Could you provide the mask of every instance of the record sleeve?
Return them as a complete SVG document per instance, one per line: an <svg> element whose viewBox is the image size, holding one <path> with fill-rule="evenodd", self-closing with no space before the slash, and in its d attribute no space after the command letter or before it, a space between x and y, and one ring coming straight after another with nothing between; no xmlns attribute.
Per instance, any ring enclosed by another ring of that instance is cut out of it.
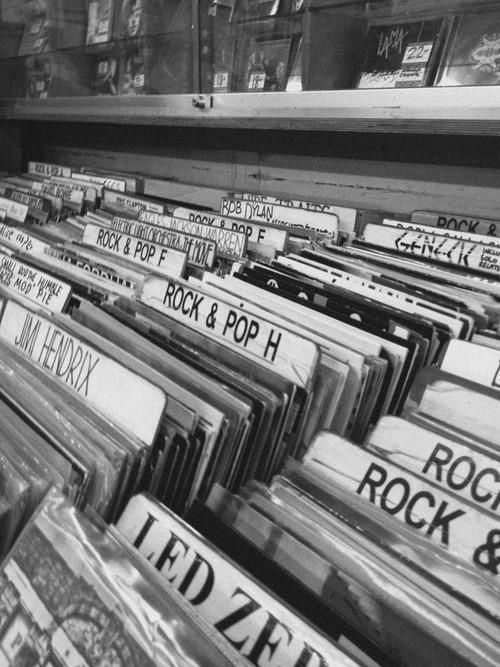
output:
<svg viewBox="0 0 500 667"><path fill-rule="evenodd" d="M0 577L0 585L2 602L1 645L6 664L57 664L66 667L77 664L95 665L104 661L137 667L211 665L229 666L235 663L229 650L225 653L211 642L205 630L191 618L179 596L158 590L157 582L146 575L144 567L138 567L118 539L80 513L56 491L51 491L38 513L28 525L3 564Z"/></svg>
<svg viewBox="0 0 500 667"><path fill-rule="evenodd" d="M466 14L456 17L441 68L435 85L442 86L452 86L497 85L500 81L500 11Z"/></svg>
<svg viewBox="0 0 500 667"><path fill-rule="evenodd" d="M434 66L439 53L447 24L445 19L429 19L410 22L373 24L369 28L365 43L365 54L356 88L422 87L430 84Z"/></svg>

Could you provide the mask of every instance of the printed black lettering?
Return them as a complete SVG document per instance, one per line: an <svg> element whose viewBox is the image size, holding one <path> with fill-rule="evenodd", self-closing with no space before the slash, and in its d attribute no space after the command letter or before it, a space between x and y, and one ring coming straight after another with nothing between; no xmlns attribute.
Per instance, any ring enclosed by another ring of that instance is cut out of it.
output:
<svg viewBox="0 0 500 667"><path fill-rule="evenodd" d="M215 580L215 576L213 568L209 562L207 561L197 553L196 554L195 559L189 568L179 588L179 592L186 597L190 603L196 606L204 602L212 592ZM203 565L206 570L206 572L203 584L197 594L193 597L190 600L187 595L188 590L198 572L199 573Z"/></svg>
<svg viewBox="0 0 500 667"><path fill-rule="evenodd" d="M66 380L72 387L75 387L75 383L74 374L77 371L78 367L82 361L83 356L83 352L82 347L78 346L73 357L67 373Z"/></svg>
<svg viewBox="0 0 500 667"><path fill-rule="evenodd" d="M189 548L187 544L172 532L170 537L166 545L160 555L155 565L156 568L163 573L163 569L166 563L168 563L167 570L171 570L177 559L181 553L180 549L174 553L175 548L179 543L184 549L183 558L187 555ZM167 579L171 584L176 580L177 575L174 575Z"/></svg>
<svg viewBox="0 0 500 667"><path fill-rule="evenodd" d="M454 460L447 473L447 483L450 488L454 490L462 490L468 485L473 478L476 472L476 465L472 458L467 456L462 456ZM463 469L465 463L465 474L461 474L459 473L457 478L454 477L458 467L462 465Z"/></svg>
<svg viewBox="0 0 500 667"><path fill-rule="evenodd" d="M166 304L168 308L172 308L171 300L176 290L176 285L173 283L169 282L167 288L165 295L163 299L163 303ZM167 305L167 300L168 300L168 304Z"/></svg>
<svg viewBox="0 0 500 667"><path fill-rule="evenodd" d="M500 475L497 469L490 468L483 468L476 476L471 485L471 495L473 499L477 502L482 503L486 503L490 501L492 497L492 493L480 494L479 489L482 481L487 475L491 475L496 483L500 483Z"/></svg>
<svg viewBox="0 0 500 667"><path fill-rule="evenodd" d="M22 333L13 340L16 347L19 347L31 357L33 352L40 328L40 321L37 321L33 327L33 315L27 314L21 332Z"/></svg>
<svg viewBox="0 0 500 667"><path fill-rule="evenodd" d="M306 643L305 643L303 648L296 662L292 667L308 667L312 661L313 657L317 657L317 667L328 667L328 664L325 658L315 650Z"/></svg>
<svg viewBox="0 0 500 667"><path fill-rule="evenodd" d="M75 388L79 393L83 387L84 389L85 396L88 396L89 384L89 380L91 375L95 369L100 360L99 358L92 362L92 356L89 352L88 359L88 364L81 382L80 383L80 378L82 374L83 368L83 364L75 386Z"/></svg>
<svg viewBox="0 0 500 667"><path fill-rule="evenodd" d="M148 512L148 517L133 543L133 546L138 549L140 548L143 542L151 527L154 523L158 521L158 519Z"/></svg>
<svg viewBox="0 0 500 667"><path fill-rule="evenodd" d="M192 319L194 314L194 319L198 322L199 311L199 307L203 301L205 296L201 295L194 294L194 299L192 307L189 316Z"/></svg>
<svg viewBox="0 0 500 667"><path fill-rule="evenodd" d="M265 348L264 353L264 358L268 359L267 358L268 353L271 352L271 361L274 362L276 357L281 340L282 334L280 331L276 337L276 332L274 328L270 332Z"/></svg>
<svg viewBox="0 0 500 667"><path fill-rule="evenodd" d="M192 291L188 291L182 301L182 313L185 315L189 315L192 304L191 305L187 305L188 297L191 297L191 301L192 303L194 300L194 295Z"/></svg>
<svg viewBox="0 0 500 667"><path fill-rule="evenodd" d="M234 310L230 309L223 329L223 336L227 335L226 334L226 331L234 326L237 320L237 314Z"/></svg>
<svg viewBox="0 0 500 667"><path fill-rule="evenodd" d="M442 468L448 464L453 457L453 451L444 445L437 444L424 466L423 473L427 474L432 465L436 466L435 476L437 481L441 482L443 473Z"/></svg>
<svg viewBox="0 0 500 667"><path fill-rule="evenodd" d="M408 482L403 478L398 477L391 480L385 487L381 495L380 504L381 508L386 512L393 515L397 514L405 505L410 494L410 487ZM402 489L401 497L397 503L393 498L389 499L388 497L392 490L398 488Z"/></svg>
<svg viewBox="0 0 500 667"><path fill-rule="evenodd" d="M426 522L423 518L416 520L413 518L412 513L417 502L422 499L427 499L428 503L431 508L435 508L435 499L433 495L429 492L425 491L421 491L414 494L414 495L409 501L405 511L405 520L407 524L415 528L419 529L425 526Z"/></svg>
<svg viewBox="0 0 500 667"><path fill-rule="evenodd" d="M441 529L441 542L446 545L449 545L449 526L452 521L466 514L466 512L462 510L458 510L452 511L445 515L448 507L448 501L442 501L431 523L428 528L426 534L431 537L437 529Z"/></svg>
<svg viewBox="0 0 500 667"><path fill-rule="evenodd" d="M376 501L376 489L384 484L387 478L387 471L382 467L375 463L371 463L356 491L357 495L361 495L365 486L368 486L370 502L375 503Z"/></svg>
<svg viewBox="0 0 500 667"><path fill-rule="evenodd" d="M214 624L215 629L222 633L227 640L239 651L241 650L249 638L248 636L238 642L233 640L226 634L227 630L247 617L251 614L259 609L260 605L254 600L242 589L239 586L233 593L232 598L241 595L246 597L247 601L244 605L223 618Z"/></svg>
<svg viewBox="0 0 500 667"><path fill-rule="evenodd" d="M278 637L275 641L270 641L277 628L283 628L287 637L287 646L291 643L293 637L290 631L287 627L280 623L278 619L267 611L268 617L264 626L258 636L250 652L246 654L248 658L253 664L258 665L264 651L268 649L267 662L271 660L282 640L282 637Z"/></svg>

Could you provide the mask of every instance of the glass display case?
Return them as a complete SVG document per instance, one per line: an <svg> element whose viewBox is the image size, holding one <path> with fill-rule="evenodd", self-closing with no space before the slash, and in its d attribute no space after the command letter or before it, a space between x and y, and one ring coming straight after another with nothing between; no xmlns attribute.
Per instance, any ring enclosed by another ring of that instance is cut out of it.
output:
<svg viewBox="0 0 500 667"><path fill-rule="evenodd" d="M109 121L260 127L284 127L312 129L424 131L472 133L500 131L500 97L496 86L500 81L500 1L477 0L1 0L0 111L4 117Z"/></svg>

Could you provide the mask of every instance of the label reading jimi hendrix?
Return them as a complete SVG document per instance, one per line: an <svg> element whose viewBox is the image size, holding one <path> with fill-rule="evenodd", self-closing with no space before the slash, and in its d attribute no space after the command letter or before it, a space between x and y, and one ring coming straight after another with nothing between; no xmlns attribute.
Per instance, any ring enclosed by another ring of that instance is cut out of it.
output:
<svg viewBox="0 0 500 667"><path fill-rule="evenodd" d="M12 301L7 301L0 324L0 338L74 390L86 401L112 421L137 437L146 444L152 444L166 403L165 395L158 387L91 347L48 319L37 314Z"/></svg>

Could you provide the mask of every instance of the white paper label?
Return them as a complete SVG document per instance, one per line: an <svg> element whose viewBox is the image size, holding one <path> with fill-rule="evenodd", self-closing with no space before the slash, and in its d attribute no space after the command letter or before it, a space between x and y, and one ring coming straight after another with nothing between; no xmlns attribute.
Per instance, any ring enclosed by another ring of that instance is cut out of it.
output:
<svg viewBox="0 0 500 667"><path fill-rule="evenodd" d="M482 571L498 575L500 566L500 532L498 519L480 511L440 488L404 470L358 446L331 434L322 434L317 437L306 455L306 461L347 489L380 509L381 513L386 513L429 539L440 548L451 553Z"/></svg>
<svg viewBox="0 0 500 667"><path fill-rule="evenodd" d="M0 224L0 243L23 252L35 254L43 254L49 250L51 245L29 234L18 228L4 224Z"/></svg>
<svg viewBox="0 0 500 667"><path fill-rule="evenodd" d="M338 216L341 231L353 232L357 216L357 209L338 205L307 201L276 197L267 195L262 195L250 193L234 193L234 198L257 203L291 207L306 211L332 214Z"/></svg>
<svg viewBox="0 0 500 667"><path fill-rule="evenodd" d="M103 192L103 196L104 204L132 209L136 212L142 210L163 214L165 210L163 206L150 201L133 197L119 193L114 190L105 189Z"/></svg>
<svg viewBox="0 0 500 667"><path fill-rule="evenodd" d="M147 267L164 275L180 277L184 274L187 257L185 253L175 250L128 235L116 232L97 225L87 224L83 236L83 243L111 254L116 255L134 263Z"/></svg>
<svg viewBox="0 0 500 667"><path fill-rule="evenodd" d="M70 178L72 172L71 168L55 164L32 161L28 162L28 173L33 174L40 176L51 177L56 176Z"/></svg>
<svg viewBox="0 0 500 667"><path fill-rule="evenodd" d="M431 56L434 42L418 42L407 45L402 62L403 65L407 65L426 64L429 60Z"/></svg>
<svg viewBox="0 0 500 667"><path fill-rule="evenodd" d="M83 172L82 173L78 172L78 173L72 175L72 179L73 178L80 181L87 181L87 182L105 187L115 191L124 192L126 191L126 183L124 180L108 177L102 177L93 175Z"/></svg>
<svg viewBox="0 0 500 667"><path fill-rule="evenodd" d="M190 283L156 278L150 278L145 281L140 300L180 322L243 353L250 355L270 365L283 375L302 387L308 386L315 369L318 357L318 349L314 343L272 323L192 287Z"/></svg>
<svg viewBox="0 0 500 667"><path fill-rule="evenodd" d="M452 440L399 418L386 416L381 419L369 436L369 448L374 450L380 455L440 486L445 490L459 495L466 500L475 504L478 508L500 513L500 460ZM414 446L418 441L418 449Z"/></svg>
<svg viewBox="0 0 500 667"><path fill-rule="evenodd" d="M297 227L329 235L335 240L338 236L338 217L335 215L302 210L289 207L241 200L242 199L221 198L221 214L224 216L266 223L270 223L290 227Z"/></svg>
<svg viewBox="0 0 500 667"><path fill-rule="evenodd" d="M441 363L442 370L452 374L500 391L500 353L493 348L486 347L469 342L453 340L448 345L444 357Z"/></svg>
<svg viewBox="0 0 500 667"><path fill-rule="evenodd" d="M263 90L264 88L266 76L264 72L255 72L250 74L248 84L248 90L255 91Z"/></svg>
<svg viewBox="0 0 500 667"><path fill-rule="evenodd" d="M0 284L41 306L53 312L62 312L71 294L71 287L50 275L36 269L0 252Z"/></svg>
<svg viewBox="0 0 500 667"><path fill-rule="evenodd" d="M171 216L151 214L147 212L142 212L138 215L141 221L149 222L158 226L196 236L214 241L217 245L217 252L226 256L241 258L246 256L247 239L244 233L226 228L220 228L200 223L196 223L182 218L175 218Z"/></svg>
<svg viewBox="0 0 500 667"><path fill-rule="evenodd" d="M363 238L366 242L396 250L400 252L421 258L431 259L456 266L478 270L497 275L500 271L500 249L491 246L458 240L436 235L417 232L405 231L379 225L368 224L364 229Z"/></svg>
<svg viewBox="0 0 500 667"><path fill-rule="evenodd" d="M273 597L210 546L192 530L166 509L162 509L142 496L134 496L117 524L118 531L150 561L173 587L181 592L203 617L245 656L252 664L273 667L292 665L341 667L355 664L333 644L329 642Z"/></svg>
<svg viewBox="0 0 500 667"><path fill-rule="evenodd" d="M423 211L414 211L411 216L411 221L414 222L432 226L445 230L453 230L482 235L491 236L500 236L500 222L488 219L483 219L466 216L458 214L446 213L439 213Z"/></svg>
<svg viewBox="0 0 500 667"><path fill-rule="evenodd" d="M188 264L201 268L211 268L214 264L216 256L217 247L215 242L185 233L115 216L112 220L110 229L168 247L181 252L186 253Z"/></svg>
<svg viewBox="0 0 500 667"><path fill-rule="evenodd" d="M229 85L229 73L226 71L219 71L214 74L213 85L213 92L227 92Z"/></svg>
<svg viewBox="0 0 500 667"><path fill-rule="evenodd" d="M270 245L280 253L286 250L288 239L288 230L261 225L251 222L228 218L209 212L201 211L197 211L187 208L179 207L174 210L173 215L178 218L186 219L192 222L203 224L230 230L244 234L250 243Z"/></svg>
<svg viewBox="0 0 500 667"><path fill-rule="evenodd" d="M8 301L0 325L0 337L61 381L72 388L90 404L116 424L133 434L149 446L153 442L166 402L165 396L159 388L76 338L49 320L34 313L12 301Z"/></svg>
<svg viewBox="0 0 500 667"><path fill-rule="evenodd" d="M69 203L81 209L84 201L84 192L79 189L75 189L68 186L45 183L35 181L32 185L32 190L36 192L45 193L60 198L65 202Z"/></svg>
<svg viewBox="0 0 500 667"><path fill-rule="evenodd" d="M402 229L406 231L415 231L421 233L427 234L429 233L435 235L462 240L474 243L478 243L495 246L500 248L500 238L492 237L485 237L484 235L469 233L461 231L445 229L434 230L434 228L431 229L427 226L412 222L406 222L389 219L384 219L382 225Z"/></svg>
<svg viewBox="0 0 500 667"><path fill-rule="evenodd" d="M0 196L0 207L6 211L6 218L13 222L24 223L28 214L28 205L20 203L5 197Z"/></svg>

